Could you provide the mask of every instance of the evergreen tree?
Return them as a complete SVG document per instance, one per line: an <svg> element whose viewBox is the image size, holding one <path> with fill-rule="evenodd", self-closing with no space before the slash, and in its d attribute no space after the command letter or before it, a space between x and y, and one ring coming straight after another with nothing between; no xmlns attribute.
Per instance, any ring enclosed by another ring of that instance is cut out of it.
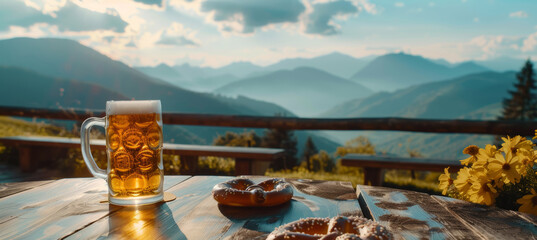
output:
<svg viewBox="0 0 537 240"><path fill-rule="evenodd" d="M289 169L297 165L297 160L296 156L297 152L297 140L295 136L293 131L281 129L268 129L265 133L261 141L261 146L269 148L281 148L285 150L285 153L282 159L271 163L271 168L275 170Z"/></svg>
<svg viewBox="0 0 537 240"><path fill-rule="evenodd" d="M528 59L520 72L516 74L517 81L514 85L516 90L512 91L509 91L511 98L503 100L503 116L500 117L501 120L534 120L537 116L537 96L534 92L535 88L536 90L535 76L532 62Z"/></svg>
<svg viewBox="0 0 537 240"><path fill-rule="evenodd" d="M309 136L308 136L303 152L302 161L304 161L306 162L307 170L310 171L312 170L310 162L310 158L314 155L318 153L318 150L315 145L311 137Z"/></svg>

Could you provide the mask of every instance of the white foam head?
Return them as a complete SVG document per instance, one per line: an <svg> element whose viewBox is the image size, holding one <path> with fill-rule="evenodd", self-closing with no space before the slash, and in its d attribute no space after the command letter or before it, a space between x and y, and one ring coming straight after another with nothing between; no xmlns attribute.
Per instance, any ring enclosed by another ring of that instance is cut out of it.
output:
<svg viewBox="0 0 537 240"><path fill-rule="evenodd" d="M106 115L123 115L131 114L154 113L161 113L161 104L160 100L138 100L134 101L107 101L106 106Z"/></svg>

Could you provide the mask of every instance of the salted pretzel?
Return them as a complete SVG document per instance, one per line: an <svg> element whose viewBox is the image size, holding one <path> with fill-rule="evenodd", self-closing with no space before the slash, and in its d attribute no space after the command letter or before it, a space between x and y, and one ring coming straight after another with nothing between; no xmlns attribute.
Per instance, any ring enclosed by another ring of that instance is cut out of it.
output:
<svg viewBox="0 0 537 240"><path fill-rule="evenodd" d="M214 199L221 204L225 205L246 207L259 206L273 206L285 203L291 199L293 195L293 191L291 185L281 179L270 179L262 182L256 185L253 181L245 178L237 178L226 182L220 183L214 186L212 192Z"/></svg>
<svg viewBox="0 0 537 240"><path fill-rule="evenodd" d="M392 234L387 231L384 227L373 221L360 217L346 217L338 216L333 218L309 218L298 220L276 228L267 238L267 240L281 240L285 239L308 240L333 240L368 239L384 240L393 239Z"/></svg>

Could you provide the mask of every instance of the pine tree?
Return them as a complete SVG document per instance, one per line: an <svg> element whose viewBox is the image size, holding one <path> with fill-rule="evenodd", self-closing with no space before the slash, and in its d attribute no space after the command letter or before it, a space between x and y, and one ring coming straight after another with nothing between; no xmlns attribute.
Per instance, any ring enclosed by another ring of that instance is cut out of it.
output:
<svg viewBox="0 0 537 240"><path fill-rule="evenodd" d="M532 62L528 59L520 72L516 74L517 81L514 85L515 87L515 91L509 91L511 98L503 100L503 116L499 118L502 120L534 120L537 116L537 96L534 92L535 88L536 90L535 76Z"/></svg>
<svg viewBox="0 0 537 240"><path fill-rule="evenodd" d="M309 136L307 139L303 152L302 161L305 161L308 171L310 171L312 170L310 162L310 158L314 155L318 153L318 149L316 147L311 137Z"/></svg>
<svg viewBox="0 0 537 240"><path fill-rule="evenodd" d="M297 140L295 136L293 131L281 129L268 129L262 139L261 144L262 147L273 148L281 148L285 150L285 153L282 159L277 161L272 162L271 167L273 170L289 169L297 165L297 160L296 156L297 152Z"/></svg>

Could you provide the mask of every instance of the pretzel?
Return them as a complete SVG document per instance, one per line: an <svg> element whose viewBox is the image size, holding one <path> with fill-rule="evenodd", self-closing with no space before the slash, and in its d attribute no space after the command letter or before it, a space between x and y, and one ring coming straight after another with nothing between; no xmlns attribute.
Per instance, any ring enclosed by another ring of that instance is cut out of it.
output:
<svg viewBox="0 0 537 240"><path fill-rule="evenodd" d="M273 206L285 203L291 199L293 195L293 191L291 185L280 179L270 179L255 185L253 181L243 178L237 178L226 182L220 183L214 186L212 192L214 199L221 204L225 205L246 207L259 206Z"/></svg>
<svg viewBox="0 0 537 240"><path fill-rule="evenodd" d="M370 220L360 217L346 217L338 216L333 218L309 218L298 220L276 228L267 238L267 240L281 240L285 239L308 240L337 240L360 239L373 239L382 240L393 239L393 236L382 226Z"/></svg>

